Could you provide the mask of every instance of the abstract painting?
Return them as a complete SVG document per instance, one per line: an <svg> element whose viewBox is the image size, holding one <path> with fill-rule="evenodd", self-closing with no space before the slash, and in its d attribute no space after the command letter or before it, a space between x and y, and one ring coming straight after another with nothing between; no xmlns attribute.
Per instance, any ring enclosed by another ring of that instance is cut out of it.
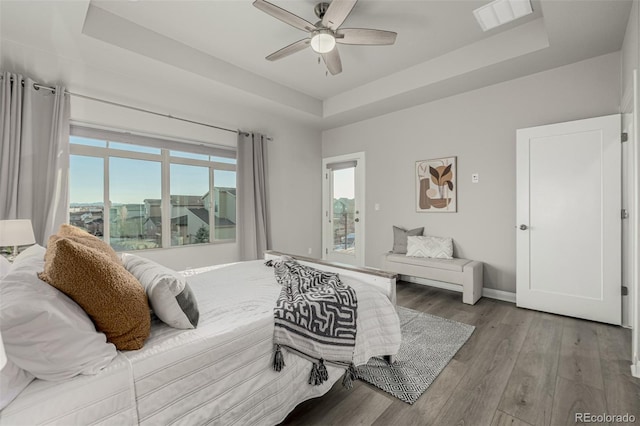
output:
<svg viewBox="0 0 640 426"><path fill-rule="evenodd" d="M457 202L456 157L441 158L419 161L416 162L416 204L417 212L457 212Z"/></svg>

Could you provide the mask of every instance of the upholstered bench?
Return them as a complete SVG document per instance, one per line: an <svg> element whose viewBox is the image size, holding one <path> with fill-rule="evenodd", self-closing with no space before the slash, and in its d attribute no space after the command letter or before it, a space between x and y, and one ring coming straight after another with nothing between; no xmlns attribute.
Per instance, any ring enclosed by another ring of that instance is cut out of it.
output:
<svg viewBox="0 0 640 426"><path fill-rule="evenodd" d="M403 254L396 254L389 252L383 256L382 269L391 272L403 275L457 284L462 286L463 299L463 303L474 305L482 295L483 283L483 264L482 262L459 258L447 259L415 257L407 256Z"/></svg>

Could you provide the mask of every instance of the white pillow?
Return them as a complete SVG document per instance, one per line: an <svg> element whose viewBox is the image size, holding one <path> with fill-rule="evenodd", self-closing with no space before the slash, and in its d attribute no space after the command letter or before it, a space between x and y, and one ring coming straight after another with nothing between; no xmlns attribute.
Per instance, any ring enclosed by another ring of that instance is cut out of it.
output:
<svg viewBox="0 0 640 426"><path fill-rule="evenodd" d="M451 238L444 238L429 236L408 236L407 256L429 258L433 258L452 259L453 249L453 243Z"/></svg>
<svg viewBox="0 0 640 426"><path fill-rule="evenodd" d="M106 342L106 335L96 332L94 325L82 308L61 292L38 278L37 273L43 270L45 248L38 246L34 246L18 256L9 273L0 281L0 330L7 355L19 367L44 380L64 380L80 374L96 374L110 362L118 354L114 345Z"/></svg>
<svg viewBox="0 0 640 426"><path fill-rule="evenodd" d="M25 389L30 382L34 380L34 376L19 367L8 358L7 362L0 372L0 410L3 409Z"/></svg>
<svg viewBox="0 0 640 426"><path fill-rule="evenodd" d="M2 279L9 271L11 267L11 263L3 256L0 255L0 279Z"/></svg>
<svg viewBox="0 0 640 426"><path fill-rule="evenodd" d="M14 259L12 267L14 267L26 261L31 258L38 258L44 261L44 255L47 249L37 244L35 244L26 249L18 254Z"/></svg>
<svg viewBox="0 0 640 426"><path fill-rule="evenodd" d="M152 261L135 255L124 253L122 257L123 265L144 286L152 310L163 322L172 327L180 329L191 329L196 327L199 319L199 313L195 296L184 278L172 270Z"/></svg>

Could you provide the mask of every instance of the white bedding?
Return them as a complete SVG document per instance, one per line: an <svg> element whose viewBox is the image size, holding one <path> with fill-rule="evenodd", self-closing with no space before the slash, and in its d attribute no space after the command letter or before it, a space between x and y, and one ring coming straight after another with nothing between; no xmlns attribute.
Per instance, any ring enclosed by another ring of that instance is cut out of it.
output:
<svg viewBox="0 0 640 426"><path fill-rule="evenodd" d="M218 424L222 425L277 424L301 401L324 394L342 377L343 370L328 365L329 380L318 387L306 384L312 363L293 354L284 352L286 367L279 373L271 369L272 358L273 310L280 288L274 278L273 269L265 266L263 261L252 261L190 271L186 274L198 301L201 316L198 328L191 330L172 329L159 321L153 323L151 335L141 350L120 353L111 365L97 376L83 376L61 383L35 381L12 403L0 413L0 424L62 423L67 424L111 423L116 424ZM364 363L372 356L397 354L400 343L400 328L395 308L379 289L352 278L343 277L343 281L355 288L358 299L358 329L355 358L356 365Z"/></svg>

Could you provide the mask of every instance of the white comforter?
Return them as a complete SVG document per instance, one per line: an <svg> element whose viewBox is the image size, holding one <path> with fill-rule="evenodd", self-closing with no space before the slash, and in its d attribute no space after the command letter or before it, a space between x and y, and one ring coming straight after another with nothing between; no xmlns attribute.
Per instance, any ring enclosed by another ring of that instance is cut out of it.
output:
<svg viewBox="0 0 640 426"><path fill-rule="evenodd" d="M200 320L198 328L193 330L177 330L158 322L153 324L150 337L142 350L120 353L113 363L97 376L82 376L63 383L35 381L11 404L0 415L0 424L28 424L45 423L80 424L98 423L155 425L178 424L262 425L279 423L299 402L326 393L343 374L343 369L328 366L329 380L318 387L306 384L312 363L293 354L284 352L286 367L280 372L274 372L271 367L272 358L273 310L280 288L274 278L273 269L265 266L263 261L253 261L200 269L186 273L199 304ZM342 279L356 290L359 303L355 360L356 364L366 363L371 356L396 354L400 344L400 327L394 307L379 289L351 278Z"/></svg>

